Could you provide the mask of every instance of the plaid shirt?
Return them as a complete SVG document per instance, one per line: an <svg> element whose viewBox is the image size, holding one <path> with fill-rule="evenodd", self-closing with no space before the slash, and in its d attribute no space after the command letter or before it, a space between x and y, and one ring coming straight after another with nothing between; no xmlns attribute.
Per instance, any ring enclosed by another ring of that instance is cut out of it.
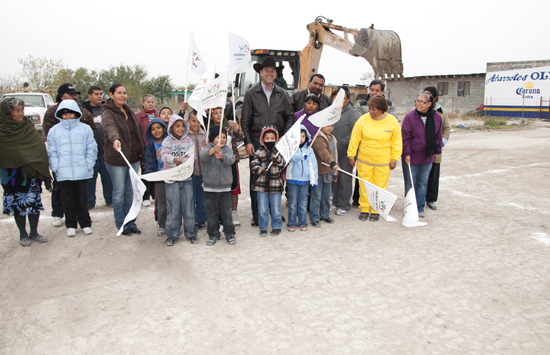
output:
<svg viewBox="0 0 550 355"><path fill-rule="evenodd" d="M281 155L277 156L278 150L275 147L270 153L265 147L260 146L252 159L251 164L252 173L256 175L257 179L253 184L253 191L260 191L268 193L282 193L284 184L283 177L283 169L285 166L285 161ZM266 170L272 159L273 162L268 173L266 175Z"/></svg>

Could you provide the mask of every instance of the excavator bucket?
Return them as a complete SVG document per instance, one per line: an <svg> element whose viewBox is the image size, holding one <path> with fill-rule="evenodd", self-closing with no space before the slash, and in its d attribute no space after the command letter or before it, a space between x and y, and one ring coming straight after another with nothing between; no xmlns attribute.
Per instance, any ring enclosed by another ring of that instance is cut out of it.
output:
<svg viewBox="0 0 550 355"><path fill-rule="evenodd" d="M364 57L371 65L375 73L376 78L387 79L399 79L403 78L403 67L401 51L401 42L397 33L389 30L380 30L369 28L362 28L355 37L355 44L351 47L352 55Z"/></svg>

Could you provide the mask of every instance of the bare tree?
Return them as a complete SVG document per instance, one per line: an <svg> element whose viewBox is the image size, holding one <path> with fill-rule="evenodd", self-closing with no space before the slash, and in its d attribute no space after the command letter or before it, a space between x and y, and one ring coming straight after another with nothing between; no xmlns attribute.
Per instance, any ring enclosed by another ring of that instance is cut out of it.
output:
<svg viewBox="0 0 550 355"><path fill-rule="evenodd" d="M375 79L375 73L373 72L366 72L362 74L359 80L362 84L364 84L368 85L371 81Z"/></svg>
<svg viewBox="0 0 550 355"><path fill-rule="evenodd" d="M43 90L46 86L54 84L56 76L61 69L65 69L61 59L56 61L56 60L44 58L29 56L25 59L18 58L18 62L22 65L22 76L26 78L32 89Z"/></svg>
<svg viewBox="0 0 550 355"><path fill-rule="evenodd" d="M19 83L19 79L17 75L4 74L0 74L0 90L15 90L17 87Z"/></svg>

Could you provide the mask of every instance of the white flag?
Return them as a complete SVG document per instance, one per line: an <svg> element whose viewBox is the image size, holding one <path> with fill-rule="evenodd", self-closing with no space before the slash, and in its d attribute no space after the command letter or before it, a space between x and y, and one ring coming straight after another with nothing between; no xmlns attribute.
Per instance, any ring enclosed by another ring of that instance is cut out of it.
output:
<svg viewBox="0 0 550 355"><path fill-rule="evenodd" d="M219 107L225 108L227 98L228 78L228 73L224 72L205 86L200 93L200 106L201 110L211 109Z"/></svg>
<svg viewBox="0 0 550 355"><path fill-rule="evenodd" d="M200 95L202 91L213 79L214 81L215 73L215 66L213 66L208 68L201 78L199 82L195 87L193 91L188 100L189 105L194 108L200 115L202 111L200 108Z"/></svg>
<svg viewBox="0 0 550 355"><path fill-rule="evenodd" d="M194 41L194 35L192 31L190 34L190 44L189 49L188 62L186 66L187 70L200 76L205 72L206 66L202 56L199 51Z"/></svg>
<svg viewBox="0 0 550 355"><path fill-rule="evenodd" d="M316 113L310 116L308 120L315 126L320 128L334 124L339 121L341 116L343 103L345 97L345 93L343 89L340 89L332 105L319 112Z"/></svg>
<svg viewBox="0 0 550 355"><path fill-rule="evenodd" d="M229 33L229 51L230 71L231 75L248 71L252 66L251 56L250 49L251 51L250 44L245 39L235 34Z"/></svg>
<svg viewBox="0 0 550 355"><path fill-rule="evenodd" d="M368 199L370 207L377 212L387 221L390 222L396 221L396 219L388 215L397 199L397 196L373 184L363 180L362 180Z"/></svg>
<svg viewBox="0 0 550 355"><path fill-rule="evenodd" d="M414 185L412 178L412 174L411 169L408 163L409 175L411 178L411 189L407 193L405 197L405 201L403 215L402 226L409 227L424 226L428 224L424 222L419 222L418 207L417 207L415 190Z"/></svg>
<svg viewBox="0 0 550 355"><path fill-rule="evenodd" d="M133 200L132 205L128 213L125 218L122 226L117 233L117 237L121 235L124 229L124 225L136 218L140 211L143 199L143 195L146 191L146 187L132 167L124 155L121 150L119 152L122 156L127 164L129 168L130 179L132 184L133 196Z"/></svg>
<svg viewBox="0 0 550 355"><path fill-rule="evenodd" d="M191 147L187 152L186 155L188 158L185 162L173 168L143 175L141 175L141 179L144 179L148 181L183 181L188 179L193 173L194 169L195 153L194 154L195 147Z"/></svg>
<svg viewBox="0 0 550 355"><path fill-rule="evenodd" d="M306 115L304 114L301 118L296 121L293 125L277 143L276 146L277 150L283 157L287 165L290 161L290 160L299 148L301 136L301 131L300 126L302 122Z"/></svg>

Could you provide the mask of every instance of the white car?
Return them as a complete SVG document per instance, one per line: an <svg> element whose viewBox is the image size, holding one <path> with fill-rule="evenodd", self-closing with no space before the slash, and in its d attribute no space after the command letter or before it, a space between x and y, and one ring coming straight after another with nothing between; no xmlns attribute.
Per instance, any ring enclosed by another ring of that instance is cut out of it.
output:
<svg viewBox="0 0 550 355"><path fill-rule="evenodd" d="M24 114L26 118L33 122L36 129L43 135L42 123L43 123L44 116L49 106L54 105L55 103L49 94L41 93L11 93L3 95L0 100L11 97L15 97L24 101L25 105Z"/></svg>

